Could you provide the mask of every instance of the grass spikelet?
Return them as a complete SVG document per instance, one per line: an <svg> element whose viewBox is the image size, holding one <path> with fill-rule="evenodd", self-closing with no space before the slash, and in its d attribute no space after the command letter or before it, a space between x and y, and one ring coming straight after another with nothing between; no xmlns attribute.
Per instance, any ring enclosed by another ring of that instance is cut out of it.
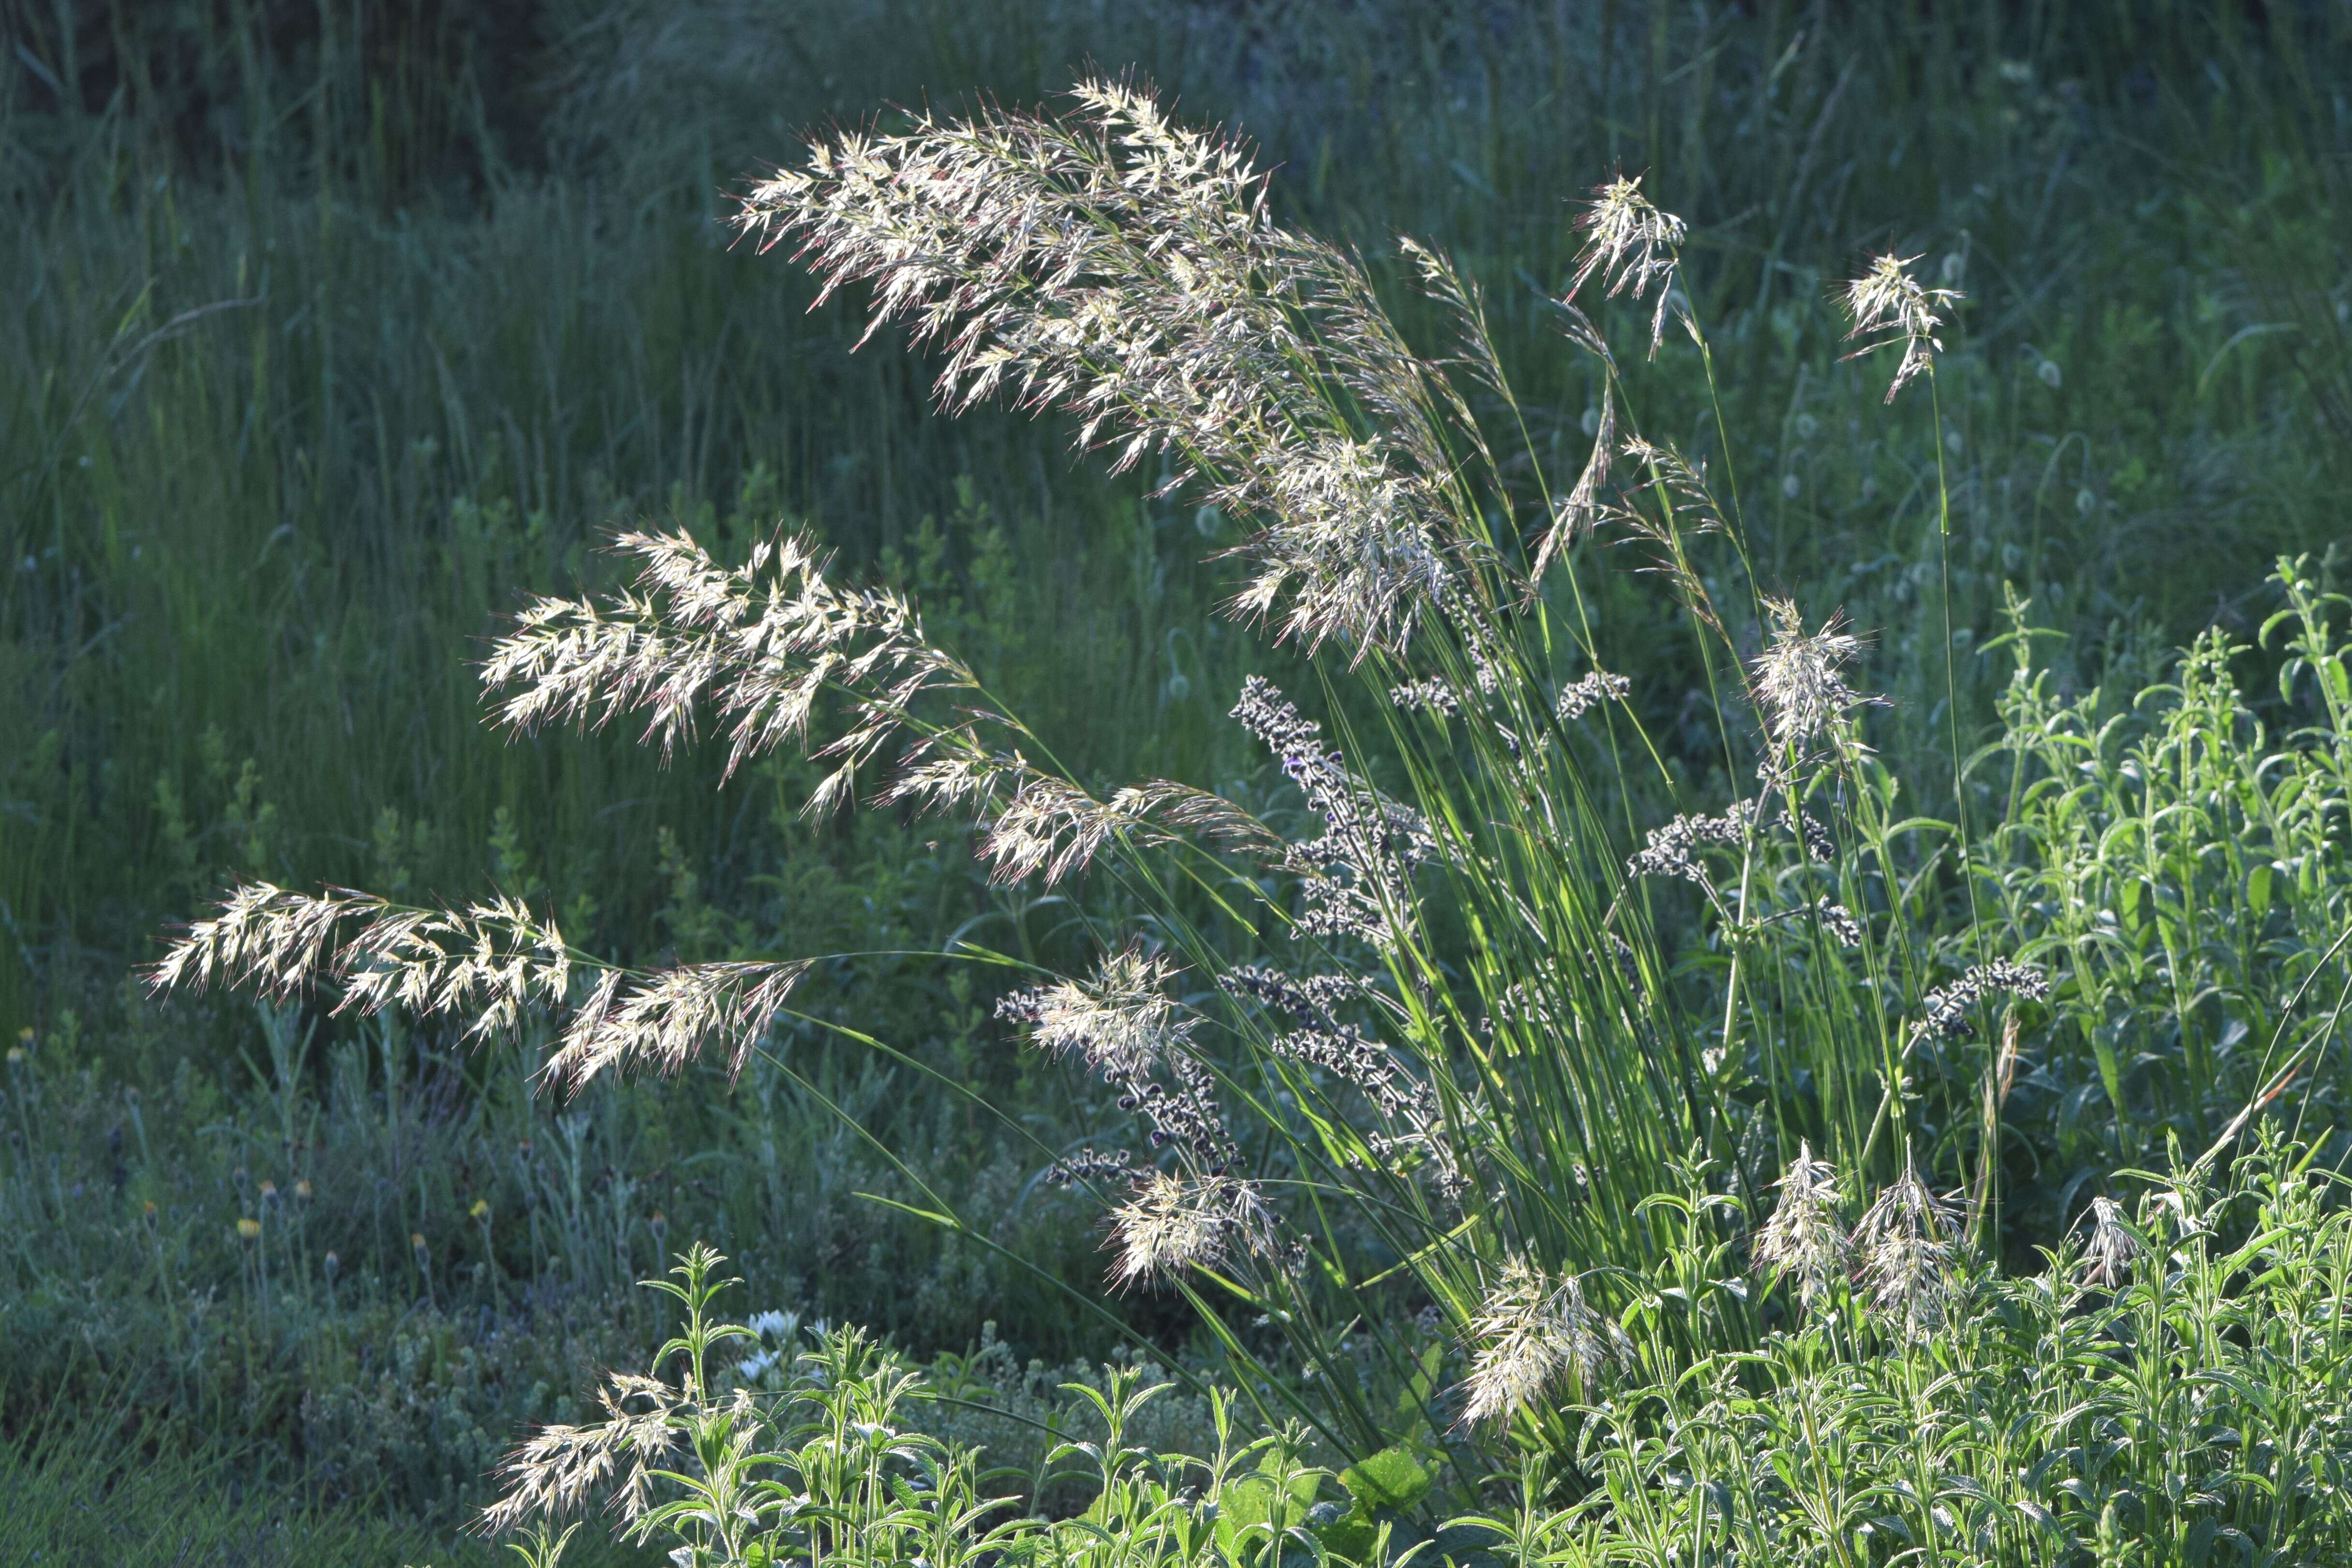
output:
<svg viewBox="0 0 2352 1568"><path fill-rule="evenodd" d="M1460 1418L1465 1426L1507 1421L1565 1375L1578 1390L1591 1390L1612 1364L1630 1360L1630 1347L1618 1329L1588 1305L1580 1279L1573 1276L1553 1280L1522 1257L1507 1259L1466 1332L1474 1363L1465 1384L1467 1397Z"/></svg>
<svg viewBox="0 0 2352 1568"><path fill-rule="evenodd" d="M1808 1142L1801 1141L1798 1154L1789 1164L1778 1185L1781 1195L1758 1238L1754 1256L1758 1266L1792 1278L1798 1282L1801 1300L1809 1307L1818 1300L1843 1265L1851 1243L1836 1216L1836 1178L1829 1162L1813 1157Z"/></svg>
<svg viewBox="0 0 2352 1568"><path fill-rule="evenodd" d="M1626 292L1638 301L1654 289L1658 291L1651 322L1651 355L1654 359L1661 344L1674 279L1679 265L1677 248L1688 231L1683 220L1656 207L1640 189L1642 176L1620 176L1597 188L1577 225L1586 235L1576 271L1565 293L1571 300L1596 272L1602 277L1609 298Z"/></svg>
<svg viewBox="0 0 2352 1568"><path fill-rule="evenodd" d="M1874 258L1869 272L1843 286L1842 300L1851 323L1845 339L1861 344L1843 357L1853 360L1899 344L1903 353L1885 399L1890 404L1907 383L1932 370L1934 353L1941 350L1938 332L1943 313L1958 304L1964 296L1952 289L1922 287L1907 269L1918 258L1903 258L1890 253Z"/></svg>

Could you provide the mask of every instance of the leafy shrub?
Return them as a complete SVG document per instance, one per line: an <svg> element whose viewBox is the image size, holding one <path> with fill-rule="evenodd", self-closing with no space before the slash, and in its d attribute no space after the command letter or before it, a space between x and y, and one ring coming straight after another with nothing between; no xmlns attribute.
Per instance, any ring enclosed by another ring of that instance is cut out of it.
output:
<svg viewBox="0 0 2352 1568"><path fill-rule="evenodd" d="M2194 1168L2149 1184L2132 1215L2102 1200L2095 1230L2029 1278L1978 1273L1957 1284L1929 1321L1888 1325L1843 1276L1830 1276L1807 1313L1749 1348L1685 1359L1675 1347L1739 1316L1738 1261L1699 1218L1726 1201L1697 1184L1666 1198L1685 1237L1634 1289L1622 1324L1628 1363L1576 1409L1583 1428L1573 1454L1528 1457L1512 1482L1516 1511L1433 1514L1443 1448L1390 1448L1348 1468L1307 1464L1297 1430L1237 1443L1230 1395L1205 1394L1214 1444L1201 1458L1139 1439L1153 1398L1174 1392L1129 1370L1071 1385L1095 1429L1067 1434L1032 1468L988 1468L999 1454L927 1435L950 1393L850 1330L833 1331L747 1393L728 1372L728 1347L755 1331L714 1317L717 1258L698 1249L674 1271L688 1321L646 1374L614 1377L601 1424L551 1428L516 1452L493 1523L538 1529L542 1564L561 1517L609 1493L629 1540L677 1546L677 1561L731 1565L794 1562L1270 1563L1294 1549L1303 1560L1382 1563L1491 1552L1510 1563L2102 1564L2330 1561L2352 1544L2347 1374L2352 1373L2352 1220L2339 1176L2268 1134L2221 1185ZM1067 1510L1057 1517L1022 1510L1059 1476Z"/></svg>
<svg viewBox="0 0 2352 1568"><path fill-rule="evenodd" d="M2046 1026L1990 1063L1988 1115L2004 1119L2020 1194L2047 1236L2080 1209L2078 1193L2107 1172L2159 1160L2168 1137L2202 1150L2242 1130L2242 1113L2284 1100L2315 1138L2342 1120L2344 1006L2340 958L2352 926L2352 868L2343 849L2352 799L2352 647L2328 616L2346 603L2301 560L2281 561L2275 578L2287 603L2263 627L2263 643L2283 642L2278 710L2308 721L2274 738L2242 693L2231 668L2247 651L2213 629L2183 656L2172 681L2148 686L2116 712L2097 689L2064 701L2034 659L2023 605L2012 606L2014 673L2001 701L2002 735L1974 762L2007 795L2003 814L1978 846L1977 875L2000 947L2050 967L2055 980Z"/></svg>

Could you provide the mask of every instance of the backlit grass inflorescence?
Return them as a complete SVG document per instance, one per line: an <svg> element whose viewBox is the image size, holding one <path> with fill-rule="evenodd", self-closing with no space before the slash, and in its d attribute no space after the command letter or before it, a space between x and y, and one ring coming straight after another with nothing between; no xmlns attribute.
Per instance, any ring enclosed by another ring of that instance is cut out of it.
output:
<svg viewBox="0 0 2352 1568"><path fill-rule="evenodd" d="M1640 189L1642 176L1620 176L1597 188L1577 225L1586 235L1578 267L1565 293L1571 299L1596 272L1602 277L1610 298L1627 292L1637 301L1656 289L1651 325L1651 353L1654 358L1660 346L1678 263L1677 248L1688 231L1682 219L1655 206Z"/></svg>
<svg viewBox="0 0 2352 1568"><path fill-rule="evenodd" d="M1829 1162L1813 1157L1808 1142L1801 1141L1797 1156L1790 1162L1779 1184L1780 1199L1758 1237L1754 1257L1759 1267L1783 1273L1796 1280L1801 1300L1809 1307L1821 1299L1844 1265L1851 1243L1837 1216L1836 1176Z"/></svg>
<svg viewBox="0 0 2352 1568"><path fill-rule="evenodd" d="M1874 258L1870 272L1844 285L1843 301L1851 323L1845 338L1861 343L1844 357L1854 358L1899 344L1903 352L1885 400L1891 403L1906 384L1932 369L1934 353L1942 348L1938 335L1943 313L1958 304L1964 296L1952 289L1923 287L1907 270L1916 258L1903 258L1890 253Z"/></svg>
<svg viewBox="0 0 2352 1568"><path fill-rule="evenodd" d="M1871 1306L1912 1333L1929 1331L1939 1323L1958 1285L1957 1226L1949 1208L1921 1180L1915 1166L1906 1161L1903 1174L1879 1195L1855 1228L1852 1243L1859 1257L1860 1284Z"/></svg>
<svg viewBox="0 0 2352 1568"><path fill-rule="evenodd" d="M1118 468L1160 451L1224 510L1263 521L1246 550L1256 574L1234 600L1313 647L1337 636L1359 650L1400 647L1450 578L1454 532L1442 488L1449 468L1424 368L1400 342L1354 258L1273 224L1265 209L1265 180L1239 146L1171 122L1149 91L1098 79L1073 89L1075 111L1060 119L991 109L956 124L924 118L906 135L846 134L812 146L806 164L756 184L742 200L735 226L764 247L788 239L824 282L821 300L847 281L871 283L875 324L898 319L946 349L940 395L957 409L1004 389L1030 407L1064 406L1080 416L1082 444L1115 443Z"/></svg>
<svg viewBox="0 0 2352 1568"><path fill-rule="evenodd" d="M1603 701L1623 701L1631 692L1631 683L1627 677L1596 669L1562 687L1556 700L1555 712L1562 722L1573 722Z"/></svg>
<svg viewBox="0 0 2352 1568"><path fill-rule="evenodd" d="M1129 946L1107 955L1089 982L1068 981L1005 995L997 1005L997 1017L1027 1026L1033 1042L1054 1057L1075 1058L1108 1077L1124 1079L1147 1074L1171 1052L1185 1047L1196 1021L1181 1016L1176 1003L1164 991L1177 970L1166 958Z"/></svg>
<svg viewBox="0 0 2352 1568"><path fill-rule="evenodd" d="M1589 1305L1578 1277L1550 1278L1522 1256L1506 1259L1465 1335L1473 1358L1461 1419L1464 1426L1509 1419L1565 1376L1580 1394L1594 1389L1612 1366L1632 1361L1632 1349L1622 1330Z"/></svg>
<svg viewBox="0 0 2352 1568"><path fill-rule="evenodd" d="M644 973L580 961L551 921L537 920L519 900L502 898L454 910L404 907L343 889L315 897L257 882L236 888L214 917L193 924L148 976L154 991L229 984L283 999L320 986L333 994L332 1011L371 1016L394 1007L411 1016L449 1019L473 1042L514 1034L528 1015L559 1017L561 1033L543 1070L573 1092L608 1068L637 1067L674 1073L714 1044L728 1051L730 1070L739 1070L808 967L804 961L709 963Z"/></svg>
<svg viewBox="0 0 2352 1568"><path fill-rule="evenodd" d="M1648 833L1644 848L1627 859L1627 875L1669 877L1703 884L1706 879L1704 868L1694 857L1703 846L1737 847L1753 826L1756 812L1754 802L1738 801L1718 816L1683 814Z"/></svg>
<svg viewBox="0 0 2352 1568"><path fill-rule="evenodd" d="M1768 644L1751 664L1755 699L1775 746L1800 752L1837 721L1867 700L1848 685L1842 671L1863 647L1861 638L1844 629L1841 619L1834 616L1817 631L1806 633L1801 613L1791 598L1767 595L1763 602L1767 614Z"/></svg>
<svg viewBox="0 0 2352 1568"><path fill-rule="evenodd" d="M2105 1195L2094 1197L2090 1207L2091 1229L2081 1263L2083 1283L2109 1290L2119 1288L2129 1275L2131 1266L2147 1250L2139 1238L2125 1222L2120 1205Z"/></svg>
<svg viewBox="0 0 2352 1568"><path fill-rule="evenodd" d="M1238 1152L1217 1100L1214 1076L1198 1058L1189 1041L1196 1021L1183 1016L1163 989L1177 972L1166 960L1131 946L1107 955L1089 982L1066 981L1003 996L997 1007L998 1017L1027 1027L1033 1041L1054 1055L1076 1058L1120 1091L1119 1108L1150 1121L1150 1144L1154 1151L1168 1149L1189 1167L1221 1177L1238 1163Z"/></svg>
<svg viewBox="0 0 2352 1568"><path fill-rule="evenodd" d="M1255 1185L1224 1173L1185 1176L1155 1169L1143 1176L1129 1198L1114 1206L1110 1215L1111 1241L1116 1256L1109 1274L1119 1286L1181 1273L1195 1267L1216 1267L1244 1257L1275 1257L1275 1219Z"/></svg>

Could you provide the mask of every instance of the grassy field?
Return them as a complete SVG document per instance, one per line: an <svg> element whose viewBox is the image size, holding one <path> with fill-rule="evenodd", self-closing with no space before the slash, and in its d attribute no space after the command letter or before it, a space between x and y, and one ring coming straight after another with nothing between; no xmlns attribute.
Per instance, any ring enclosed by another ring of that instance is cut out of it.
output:
<svg viewBox="0 0 2352 1568"><path fill-rule="evenodd" d="M1255 672L1370 745L1382 708L1218 609L1243 578L1251 521L1070 450L1070 416L935 405L937 353L866 325L856 289L820 310L806 268L729 241L733 195L830 127L1053 103L1087 68L1133 69L1192 122L1220 122L1255 144L1278 221L1354 247L1408 342L1437 353L1451 327L1394 243L1415 235L1475 279L1524 437L1498 498L1580 466L1608 395L1707 468L1759 585L1862 627L1870 753L1914 815L1974 823L1979 875L1922 853L1882 908L1917 918L1928 972L1948 976L1983 948L2072 964L1983 1142L1973 1120L1988 1042L1917 1068L1919 1156L1942 1184L1999 1188L1978 1247L2023 1273L2126 1169L2198 1153L2292 1059L2305 1135L2333 1164L2342 1011L2327 952L2346 913L2344 717L2322 671L2339 657L2352 388L2339 12L2189 5L1897 6L863 5L831 9L544 2L522 29L426 6L398 26L365 5L26 15L0 101L0 174L16 301L0 333L0 1028L7 1037L0 1409L7 1561L77 1561L99 1527L162 1562L488 1560L455 1532L526 1423L575 1418L597 1368L641 1364L671 1313L632 1284L706 1240L747 1280L739 1307L871 1327L976 1404L1066 1414L1050 1388L1131 1339L1192 1374L1230 1375L1226 1324L1181 1290L1106 1289L1099 1207L1043 1175L1119 1118L1112 1089L1017 1043L994 1009L1014 975L939 957L963 942L1057 974L1089 969L1108 932L1216 930L1209 891L1162 900L1133 876L992 883L968 823L902 810L801 816L819 767L782 750L721 782L721 747L656 756L627 730L520 739L486 724L476 667L525 598L618 584L599 540L620 527L684 528L730 567L782 522L836 551L843 577L895 584L1084 785L1163 776L1212 790L1293 834L1311 820L1277 759L1225 715ZM445 1021L333 1016L319 1000L151 999L132 976L230 883L256 880L455 903L502 890L557 917L576 947L632 966L825 954L750 1067L534 1093L552 1023L477 1050ZM1627 824L1714 808L1747 784L1705 641L1632 544L1579 557L1580 590L1656 761L1600 807ZM1706 342L1672 327L1654 359L1624 307L1616 395L1558 328L1587 193L1622 168L1690 226L1675 280ZM1834 287L1890 249L1955 290L1932 389L1885 407L1885 365L1851 360ZM1717 1013L1728 941L1678 891L1655 906L1676 986ZM1837 1122L1825 1043L1795 1088L1756 1090L1818 1141ZM1793 984L1753 1016L1797 1059L1822 998ZM1659 1485L1632 1418L1614 1433L1604 1485ZM1189 1404L1149 1436L1156 1452L1204 1453L1214 1435ZM2270 634L2280 556L2302 557L2305 616ZM929 1428L1016 1447L1012 1427L932 1413ZM1736 1452L1738 1422L1691 1411L1690 1442ZM1722 1276L1694 1237L1644 1264ZM1748 591L1720 554L1694 572L1727 605ZM1244 1339L1276 1372L1301 1364L1273 1333ZM1742 659L1766 640L1755 616L1726 628ZM1859 1173L1893 1153L1858 1127ZM2209 627L2232 646L2180 665Z"/></svg>

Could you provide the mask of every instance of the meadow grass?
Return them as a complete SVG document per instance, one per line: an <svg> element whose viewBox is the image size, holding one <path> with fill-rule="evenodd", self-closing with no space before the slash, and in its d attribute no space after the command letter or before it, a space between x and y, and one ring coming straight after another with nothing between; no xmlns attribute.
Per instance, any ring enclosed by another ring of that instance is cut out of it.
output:
<svg viewBox="0 0 2352 1568"><path fill-rule="evenodd" d="M843 13L838 39L783 38L750 9L633 20L625 8L571 42L543 175L509 170L471 196L370 168L363 92L331 51L310 80L256 72L236 91L307 100L275 140L172 146L127 112L62 121L15 108L8 130L16 272L29 280L10 347L9 727L31 739L11 762L0 1006L12 1030L104 993L152 930L236 869L364 880L378 842L397 841L424 887L470 892L499 823L566 903L596 883L616 947L647 941L658 841L667 826L693 869L741 899L764 847L685 763L670 776L609 748L518 752L479 734L463 660L521 589L555 587L615 522L671 516L740 543L782 513L811 521L863 563L941 519L937 569L963 581L988 547L952 527L961 478L1014 548L1022 620L1043 723L1083 765L1198 773L1243 771L1211 698L1238 679L1238 650L1215 629L1198 522L1054 455L1057 438L996 414L944 426L926 415L920 371L890 353L846 357L847 326L721 240L716 199L790 128L991 86L1022 99L1056 91L1083 56L1133 61L1200 111L1238 122L1282 163L1281 208L1380 252L1392 226L1441 241L1489 291L1492 330L1548 454L1576 445L1595 389L1556 344L1536 294L1564 280L1575 247L1565 198L1622 159L1697 226L1691 243L1751 501L1760 571L1842 602L1885 632L1892 689L1927 733L1942 667L1904 630L1921 573L1918 480L1933 447L1855 430L1874 395L1838 371L1826 290L1871 236L1929 243L1970 285L1947 374L1963 550L1954 584L1963 629L1993 631L2001 579L2016 580L2095 670L2114 629L2181 640L2217 611L2244 615L2274 553L2324 544L2334 441L2302 438L2340 362L2339 298L2291 216L2328 176L2294 93L2108 66L2072 7L2009 76L1937 37L1855 35L1850 55L1788 46L1801 17L1642 41L1528 12L1500 37L1408 14L1237 34L1181 8L1104 36L1049 7L1026 25L959 32L944 11ZM1671 346L1655 381L1665 430L1704 425ZM2187 9L2145 45L2193 50L2206 24ZM2220 21L2219 58L2269 69ZM1960 689L1988 713L1991 683L1964 659Z"/></svg>
<svg viewBox="0 0 2352 1568"><path fill-rule="evenodd" d="M0 1561L15 1565L104 1562L137 1568L257 1568L328 1562L373 1564L490 1563L497 1554L486 1542L451 1549L446 1531L316 1501L248 1472L249 1458L232 1447L207 1452L175 1433L153 1451L106 1422L81 1426L68 1415L30 1432L16 1434L0 1454L0 1485L8 1500Z"/></svg>
<svg viewBox="0 0 2352 1568"><path fill-rule="evenodd" d="M2325 259L2331 163L2312 110L2339 39L2244 35L2228 10L1947 19L1431 17L1416 8L1225 26L1213 13L1049 8L977 29L943 10L877 6L788 36L755 9L623 9L566 34L546 67L546 156L528 156L458 113L411 145L370 140L364 80L330 49L310 74L250 63L236 89L270 134L172 146L140 114L12 110L6 122L21 274L33 279L9 357L11 731L34 737L2 776L0 1010L33 1032L12 1062L10 1199L20 1322L59 1349L76 1321L151 1363L194 1425L272 1443L272 1465L378 1467L341 1491L442 1509L479 1489L460 1473L651 1321L625 1282L688 1237L710 1237L782 1302L954 1346L994 1312L1025 1350L1103 1350L1122 1329L1181 1346L1195 1367L1241 1353L1286 1386L1352 1341L1343 1313L1286 1347L1164 1292L1087 1303L1096 1238L1069 1196L1034 1179L1105 1123L1112 1095L1039 1057L1011 1054L990 1005L1011 973L845 957L805 975L793 1021L730 1099L713 1079L599 1089L567 1113L526 1093L531 1032L512 1054L468 1058L452 1035L237 1008L148 1013L117 1002L148 934L228 881L352 882L415 903L496 888L557 915L580 948L636 965L936 951L958 937L1047 971L1097 999L1097 934L1168 910L1230 937L1212 896L1099 877L1071 891L998 888L967 858L971 839L937 819L861 815L812 828L793 816L820 774L798 759L763 758L721 792L713 756L483 735L469 661L522 595L611 580L593 536L610 525L684 527L731 569L785 516L840 552L847 575L911 588L927 632L967 659L1078 785L1182 779L1294 830L1308 820L1262 750L1222 716L1252 668L1305 696L1352 755L1394 755L1406 796L1499 763L1270 656L1213 616L1248 498L1160 500L1058 450L1069 428L926 408L926 371L721 239L719 190L825 115L993 89L1018 103L1060 90L1086 52L1136 63L1282 164L1271 198L1286 222L1357 241L1406 339L1440 342L1448 307L1419 297L1400 226L1438 243L1481 289L1500 378L1516 387L1525 452L1573 476L1612 380L1558 337L1538 300L1574 269L1566 199L1616 161L1693 223L1677 276L1706 342L1618 339L1622 395L1650 432L1737 479L1747 570L1876 637L1871 741L1907 810L1949 813L1955 736L2003 741L1965 793L1984 872L1853 899L1864 917L1927 921L1913 1002L1983 956L1979 928L1937 927L1935 889L1973 886L1997 952L2070 953L2063 984L2024 1052L2007 1055L1997 1018L1972 1046L1932 1054L1916 1156L1969 1193L1979 1236L2054 1237L2120 1164L2195 1155L2249 1096L2322 1061L2336 1019L2298 991L2342 902L2324 779L2260 766L2252 725L2281 733L2326 709L2326 613L2186 676L2178 721L2167 650L2211 619L2242 640L2278 601L2273 557L2326 543L2341 439L2342 291ZM1762 645L1760 616L1710 656L1654 584L1622 569L1593 578L1589 622L1660 766L1599 792L1605 827L1738 793L1718 700L1707 695ZM1969 296L1945 326L1933 418L1878 412L1885 371L1846 363L1828 283L1872 244L1925 250L1927 283ZM1851 1040L1758 1062L1787 1115L1757 1148L1724 1148L1753 1204L1803 1135L1877 1186L1895 1141L1876 1121ZM1722 955L1667 958L1704 917L1664 889L1645 977L1760 1043L1829 1026L1833 995L1778 953L1723 1013ZM1591 1256L1593 1226L1658 1261L1655 1210L1677 1137L1705 1130L1665 1117L1638 1161L1543 1144L1574 1119L1529 1112L1528 1170L1601 1170L1607 1199L1532 1243L1545 1268ZM383 1340L420 1391L405 1426L353 1402L376 1364L336 1348ZM457 1366L566 1321L541 1393ZM1536 1027L1518 963L1461 1023ZM1424 1281L1464 1328L1504 1258ZM1331 1257L1412 1256L1389 1215L1339 1227ZM1411 1336L1360 1353L1366 1388L1412 1387ZM1279 1070L1266 1087L1310 1104L1344 1059ZM955 1194L968 1237L855 1196L876 1191L919 1212ZM2008 630L2041 657L2005 689L2007 657L1964 651ZM2212 954L2181 935L2229 910L2241 945ZM1381 1436L1384 1417L1315 1405L1351 1442ZM46 1357L31 1394L104 1381ZM2167 841L2168 826L2217 791L2237 804ZM1254 1051L1292 1036L1277 1016L1235 1022ZM2057 787L2079 756L2095 763L2098 793ZM1691 572L1727 604L1728 562Z"/></svg>

